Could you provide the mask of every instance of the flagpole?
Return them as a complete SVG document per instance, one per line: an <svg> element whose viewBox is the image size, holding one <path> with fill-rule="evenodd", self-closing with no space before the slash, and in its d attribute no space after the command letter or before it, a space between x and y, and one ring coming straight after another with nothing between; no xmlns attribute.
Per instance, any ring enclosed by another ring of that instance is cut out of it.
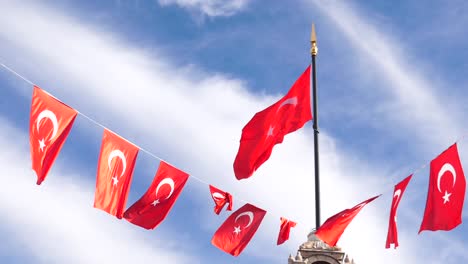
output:
<svg viewBox="0 0 468 264"><path fill-rule="evenodd" d="M319 132L318 127L318 114L316 78L316 56L318 52L317 42L316 38L315 27L312 23L311 40L311 48L312 72L312 80L313 112L313 119L314 141L314 157L315 179L315 190L316 228L317 230L320 226L320 192L319 169L319 147L318 136Z"/></svg>

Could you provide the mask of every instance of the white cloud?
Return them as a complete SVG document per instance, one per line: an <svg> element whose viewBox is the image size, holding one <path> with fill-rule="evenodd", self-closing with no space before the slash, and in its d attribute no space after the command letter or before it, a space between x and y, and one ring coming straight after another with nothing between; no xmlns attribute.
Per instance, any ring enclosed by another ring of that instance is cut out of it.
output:
<svg viewBox="0 0 468 264"><path fill-rule="evenodd" d="M374 103L382 111L375 111L379 119L384 118L383 126L389 126L392 134L399 133L415 142L419 141L423 143L418 150L421 154L429 152L435 154L442 151L460 137L466 128L460 120L463 115L460 111L463 107L460 98L450 97L446 87L440 88L440 82L434 82L434 78L429 77L427 73L420 70L425 62L416 60L406 53L405 48L405 43L399 39L397 34L390 34L377 22L364 19L370 16L352 4L338 1L304 1L310 8L317 9L333 22L334 28L326 28L332 31L339 30L351 45L352 49L346 48L350 55L366 70L359 71L361 75L374 80L376 84L368 87L372 89L364 92L377 95L379 100ZM407 249L407 243L424 243L431 247L441 244L445 255L430 256L426 255L423 260L432 259L436 264L447 260L446 255L454 255L462 259L468 259L468 255L459 250L465 243L449 233L439 232L420 237L419 241L412 241L411 234L400 233L404 236L408 235L408 241L398 249L398 254ZM399 224L401 230L418 230L425 203L406 207L407 212L400 209L400 214L408 215L408 221ZM419 173L413 179L411 184L422 188L414 192L424 200L427 184L420 179L427 179L427 173ZM366 230L366 223L360 218L356 220L363 225L358 230ZM401 263L410 263L406 256L410 256L402 253ZM460 150L462 158L466 152L462 146ZM358 251L356 255L365 258L363 252ZM353 247L356 242L351 240L346 241ZM436 238L437 242L426 241L430 238ZM381 232L380 228L372 232ZM461 232L459 228L453 232ZM356 232L354 238L360 236Z"/></svg>
<svg viewBox="0 0 468 264"><path fill-rule="evenodd" d="M4 119L0 118L0 177L0 181L4 183L4 187L0 193L0 208L2 212L2 228L9 230L12 236L8 235L2 239L12 241L19 240L22 245L21 255L30 254L35 263L141 263L156 260L166 263L185 263L189 261L197 263L197 257L179 254L177 249L172 245L171 234L159 234L166 245L153 241L149 242L150 232L142 233L135 232L136 229L125 221L120 221L92 207L94 195L93 191L94 182L75 180L83 177L79 174L69 172L59 164L55 166L45 183L39 187L35 183L35 175L30 166L28 142L27 134L12 127Z"/></svg>
<svg viewBox="0 0 468 264"><path fill-rule="evenodd" d="M464 126L460 125L459 118L460 106L456 103L457 98L451 98L446 91L442 92L440 88L435 85L436 81L420 70L425 63L414 59L408 60L411 56L405 52L405 42L399 39L397 34L387 34L377 22L369 21L363 18L370 17L349 3L337 1L304 1L313 11L318 9L331 20L338 30L343 34L350 45L347 49L355 62L362 67L358 74L371 78L375 85L368 85L369 89L363 92L377 94L379 100L371 105L379 110L373 112L373 118L378 120L385 119L384 124L398 124L402 127L391 126L395 133L400 133L407 137L415 138L414 141L422 141L422 147L432 151L437 151L451 143L464 132Z"/></svg>
<svg viewBox="0 0 468 264"><path fill-rule="evenodd" d="M31 6L16 2L0 2L0 10L9 10L0 16L0 38L7 40L2 55L11 66L24 72L32 80L41 80L39 84L68 104L93 117L128 139L165 158L170 162L191 174L235 194L237 205L241 205L239 197L249 201L269 211L263 225L247 250L247 254L254 255L284 263L289 253L296 250L298 244L304 241L308 230L314 224L313 203L313 153L310 124L300 131L287 136L283 144L276 146L272 156L251 179L238 182L232 172L232 163L236 153L241 129L254 113L276 100L249 94L241 81L187 68L174 67L164 54L150 54L130 47L109 33L99 31L51 9L35 5ZM321 157L323 218L354 205L376 193L371 190L387 189L390 182L374 175L388 175L385 164L369 164L350 153L344 153L326 133L321 133ZM424 252L414 241L416 237L410 228L401 228L401 248L397 255L383 249L389 201L383 197L363 211L343 237L342 244L345 249L350 250L360 263L427 263L417 258ZM278 229L279 216L283 215L301 223L293 233L291 241L283 247L274 246ZM206 197L207 187L199 184L199 193L193 195L193 199L201 203L202 197ZM415 111L414 120L422 123L426 119ZM202 228L213 232L218 226L208 224ZM84 237L77 234L66 239L79 240ZM52 201L44 204L44 208L55 205ZM27 57L27 61L16 60L20 57ZM107 218L101 221L107 223L113 222ZM396 120L396 125L406 121ZM25 94L29 96L30 88Z"/></svg>
<svg viewBox="0 0 468 264"><path fill-rule="evenodd" d="M201 13L210 17L225 16L231 16L238 12L243 10L248 4L251 0L158 0L159 4L163 6L172 5L177 5L183 8L193 11L197 11Z"/></svg>

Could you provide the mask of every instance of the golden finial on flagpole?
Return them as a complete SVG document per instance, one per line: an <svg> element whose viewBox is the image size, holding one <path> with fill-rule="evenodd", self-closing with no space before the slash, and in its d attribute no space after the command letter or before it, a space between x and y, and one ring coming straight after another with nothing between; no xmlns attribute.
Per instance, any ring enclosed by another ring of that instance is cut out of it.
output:
<svg viewBox="0 0 468 264"><path fill-rule="evenodd" d="M310 53L311 51L311 55L316 56L318 52L317 40L316 35L315 28L314 24L312 24L311 37L311 48Z"/></svg>

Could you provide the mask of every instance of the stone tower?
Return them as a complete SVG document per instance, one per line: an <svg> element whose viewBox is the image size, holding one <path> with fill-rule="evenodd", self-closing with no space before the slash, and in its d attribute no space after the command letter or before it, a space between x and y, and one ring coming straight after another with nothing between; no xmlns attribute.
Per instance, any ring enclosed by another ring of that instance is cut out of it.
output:
<svg viewBox="0 0 468 264"><path fill-rule="evenodd" d="M342 251L338 246L331 247L326 244L320 240L316 236L313 230L308 236L308 241L302 244L299 248L295 257L290 255L288 259L288 264L355 264L354 260L350 259L349 258L346 253Z"/></svg>

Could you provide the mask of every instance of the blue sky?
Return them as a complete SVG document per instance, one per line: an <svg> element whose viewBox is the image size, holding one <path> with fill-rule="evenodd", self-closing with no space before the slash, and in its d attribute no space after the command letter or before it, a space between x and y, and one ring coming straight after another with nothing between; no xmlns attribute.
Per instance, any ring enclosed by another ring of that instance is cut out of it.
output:
<svg viewBox="0 0 468 264"><path fill-rule="evenodd" d="M312 123L307 123L303 129L286 137L284 143L275 147L272 157L249 180L235 181L232 167L242 128L253 115L281 97L310 62L309 47L311 21L316 23L319 48L317 62L319 94L322 200L322 220L379 193L385 194L364 209L348 228L338 244L360 263L458 263L468 261L465 223L450 232L427 232L417 235L424 211L427 190L428 168L419 169L468 131L465 122L467 91L467 5L464 1L313 1L299 0L290 2L247 0L222 1L214 0L102 1L0 1L0 62L7 65L84 114L192 175L167 220L153 231L144 230L93 208L96 166L103 129L79 115L65 145L46 181L40 186L35 185L35 176L30 167L28 132L32 86L4 69L0 70L0 175L5 187L0 194L0 208L3 212L0 234L8 243L0 244L1 263L124 263L150 261L181 263L286 263L289 254L294 254L314 224ZM210 245L211 236L229 214L214 215L208 186L193 177L233 193L236 209L248 201L268 211L261 227L242 255L235 258ZM397 250L384 250L393 185L417 170L400 205L398 219L400 246ZM144 153L139 153L127 207L137 200L151 182L159 161ZM276 242L280 215L299 222L288 242L278 247ZM463 139L459 144L462 165L466 168L468 146Z"/></svg>

